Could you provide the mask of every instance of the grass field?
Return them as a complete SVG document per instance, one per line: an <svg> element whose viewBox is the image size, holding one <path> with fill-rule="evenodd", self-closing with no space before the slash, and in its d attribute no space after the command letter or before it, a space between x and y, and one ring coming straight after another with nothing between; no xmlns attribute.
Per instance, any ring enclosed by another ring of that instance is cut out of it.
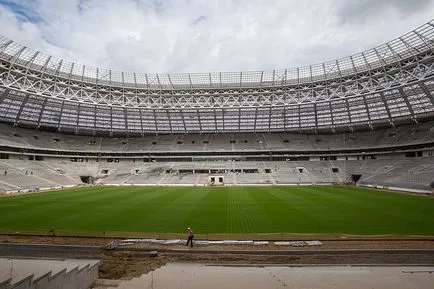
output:
<svg viewBox="0 0 434 289"><path fill-rule="evenodd" d="M122 232L185 233L186 226L191 226L196 234L240 233L245 234L267 233L379 235L387 234L400 235L434 235L434 198L393 193L353 187L222 187L218 188L202 187L94 187L79 189L0 198L0 232L47 232L51 226L55 226L56 232L66 234L88 234L101 235L104 230L111 233Z"/></svg>

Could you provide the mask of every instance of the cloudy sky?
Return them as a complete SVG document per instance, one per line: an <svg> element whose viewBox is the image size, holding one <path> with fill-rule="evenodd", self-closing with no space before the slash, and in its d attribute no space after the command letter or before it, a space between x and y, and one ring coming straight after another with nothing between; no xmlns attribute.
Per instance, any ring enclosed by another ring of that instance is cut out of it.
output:
<svg viewBox="0 0 434 289"><path fill-rule="evenodd" d="M434 0L212 0L0 0L0 33L7 37L39 50L74 61L100 67L139 72L193 72L253 70L283 68L311 64L352 54L383 43L401 35L431 20L434 14Z"/></svg>

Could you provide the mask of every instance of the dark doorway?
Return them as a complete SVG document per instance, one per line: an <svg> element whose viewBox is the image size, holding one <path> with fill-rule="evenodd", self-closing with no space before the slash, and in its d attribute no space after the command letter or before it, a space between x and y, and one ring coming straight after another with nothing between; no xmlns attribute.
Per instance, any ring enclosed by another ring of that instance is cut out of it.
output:
<svg viewBox="0 0 434 289"><path fill-rule="evenodd" d="M363 175L356 174L352 174L351 177L353 183L357 183L360 179L362 176Z"/></svg>
<svg viewBox="0 0 434 289"><path fill-rule="evenodd" d="M86 184L94 184L94 178L91 176L80 176L81 181Z"/></svg>

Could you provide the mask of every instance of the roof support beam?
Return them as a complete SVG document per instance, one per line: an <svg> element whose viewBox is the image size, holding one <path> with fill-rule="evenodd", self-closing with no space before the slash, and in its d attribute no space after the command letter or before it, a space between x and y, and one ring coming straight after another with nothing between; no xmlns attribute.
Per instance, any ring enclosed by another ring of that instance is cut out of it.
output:
<svg viewBox="0 0 434 289"><path fill-rule="evenodd" d="M367 101L365 96L362 96L363 101L367 112L368 122L369 120L369 126L371 129L372 130L373 128L372 121L369 108Z"/></svg>
<svg viewBox="0 0 434 289"><path fill-rule="evenodd" d="M334 61L336 62L336 65L338 72L340 80L342 81L342 73L339 65L339 61L338 60Z"/></svg>
<svg viewBox="0 0 434 289"><path fill-rule="evenodd" d="M384 104L388 117L390 125L392 125L394 128L394 123L391 115L390 110L385 97L383 92L379 92L379 94Z"/></svg>
<svg viewBox="0 0 434 289"><path fill-rule="evenodd" d="M57 66L55 74L56 76L56 80L57 80L61 67L63 63L63 59L62 58L59 62L58 66Z"/></svg>
<svg viewBox="0 0 434 289"><path fill-rule="evenodd" d="M363 51L361 54L364 60L365 64L369 69L368 71L371 78L371 73L372 67L370 63L368 62L364 53Z"/></svg>
<svg viewBox="0 0 434 289"><path fill-rule="evenodd" d="M239 107L238 112L238 131L241 132L241 107Z"/></svg>
<svg viewBox="0 0 434 289"><path fill-rule="evenodd" d="M268 125L268 132L271 132L271 122L272 110L272 106L270 106L269 110Z"/></svg>
<svg viewBox="0 0 434 289"><path fill-rule="evenodd" d="M185 117L183 113L182 109L179 110L182 120L184 129L185 134L186 133L188 132L187 129L185 122Z"/></svg>
<svg viewBox="0 0 434 289"><path fill-rule="evenodd" d="M121 74L122 82L122 91L124 94L125 90L125 84L124 73L122 70ZM110 77L110 84L111 82L111 75Z"/></svg>
<svg viewBox="0 0 434 289"><path fill-rule="evenodd" d="M218 129L217 128L217 116L216 109L213 109L214 114L214 118L215 128L214 132L217 133Z"/></svg>
<svg viewBox="0 0 434 289"><path fill-rule="evenodd" d="M124 122L125 130L128 136L129 132L128 125L128 122L127 115L128 117L127 110L124 106L123 110Z"/></svg>
<svg viewBox="0 0 434 289"><path fill-rule="evenodd" d="M349 103L347 98L345 98L345 105L347 109L349 124L348 126L351 131L353 131L352 118L349 106Z"/></svg>
<svg viewBox="0 0 434 289"><path fill-rule="evenodd" d="M51 61L52 56L49 56L45 62L41 70L42 75L44 74L49 62Z"/></svg>
<svg viewBox="0 0 434 289"><path fill-rule="evenodd" d="M298 105L298 126L300 133L301 131L301 107L302 106Z"/></svg>
<svg viewBox="0 0 434 289"><path fill-rule="evenodd" d="M413 52L414 49L417 53L417 54L421 52L420 51L417 47L413 47L408 44L402 37L397 38L408 48L406 49L412 53L412 57L417 61L417 57ZM422 39L423 42L427 45L425 41ZM417 36L421 37L418 35L417 35Z"/></svg>
<svg viewBox="0 0 434 289"><path fill-rule="evenodd" d="M162 85L160 81L159 74L156 74L157 81L160 89L161 91L163 89Z"/></svg>
<svg viewBox="0 0 434 289"><path fill-rule="evenodd" d="M169 110L170 109L166 109L166 112L169 125L171 134L173 134L173 129L170 115Z"/></svg>
<svg viewBox="0 0 434 289"><path fill-rule="evenodd" d="M96 133L96 129L97 117L97 110L98 112L97 107L97 105L94 105L94 122L93 131L93 135L97 134Z"/></svg>
<svg viewBox="0 0 434 289"><path fill-rule="evenodd" d="M87 66L83 65L82 68L81 82L84 82L84 77L85 67Z"/></svg>
<svg viewBox="0 0 434 289"><path fill-rule="evenodd" d="M13 42L12 40L8 40L7 42L1 45L0 46L0 53L1 53L6 50L9 45L13 43Z"/></svg>
<svg viewBox="0 0 434 289"><path fill-rule="evenodd" d="M59 114L59 118L57 124L57 129L58 131L60 130L60 126L63 110L65 101L62 101Z"/></svg>
<svg viewBox="0 0 434 289"><path fill-rule="evenodd" d="M254 122L253 131L256 133L257 116L258 114L258 107L255 107L255 115Z"/></svg>
<svg viewBox="0 0 434 289"><path fill-rule="evenodd" d="M142 137L144 135L144 131L143 120L143 112L141 108L138 108L140 116L140 124Z"/></svg>
<svg viewBox="0 0 434 289"><path fill-rule="evenodd" d="M136 73L133 73L133 77L135 90L135 91L137 97L137 87L138 89L137 82L137 78Z"/></svg>
<svg viewBox="0 0 434 289"><path fill-rule="evenodd" d="M314 109L313 111L315 119L315 129L314 127L315 133L316 133L318 126L318 119L317 108L317 104L315 101L314 105Z"/></svg>
<svg viewBox="0 0 434 289"><path fill-rule="evenodd" d="M329 101L330 116L331 118L332 131L333 133L335 132L334 119L333 112L333 108L331 104L331 101Z"/></svg>
<svg viewBox="0 0 434 289"><path fill-rule="evenodd" d="M349 56L350 60L351 60L352 66L354 70L354 71L357 75L358 71L355 65L354 60L352 56ZM356 76L356 82L358 78Z"/></svg>
<svg viewBox="0 0 434 289"><path fill-rule="evenodd" d="M426 44L426 45L429 49L433 50L434 42L432 39L427 38L421 34L416 31L413 32Z"/></svg>
<svg viewBox="0 0 434 289"><path fill-rule="evenodd" d="M149 92L150 89L150 85L149 81L148 76L146 73L145 76L146 87Z"/></svg>
<svg viewBox="0 0 434 289"><path fill-rule="evenodd" d="M199 111L199 109L196 110L198 120L199 128L201 134L203 132L202 128L201 119Z"/></svg>
<svg viewBox="0 0 434 289"><path fill-rule="evenodd" d="M222 108L222 121L223 131L225 131L225 110L226 109Z"/></svg>
<svg viewBox="0 0 434 289"><path fill-rule="evenodd" d="M24 107L27 103L29 98L29 94L26 94L26 95L20 106L19 111L17 113L14 123L15 126L18 125L20 117Z"/></svg>
<svg viewBox="0 0 434 289"><path fill-rule="evenodd" d="M193 87L190 73L188 73L189 85L190 85L189 88L192 89Z"/></svg>
<svg viewBox="0 0 434 289"><path fill-rule="evenodd" d="M1 94L0 95L0 104L3 103L7 96L9 95L10 89L5 89L5 91Z"/></svg>
<svg viewBox="0 0 434 289"><path fill-rule="evenodd" d="M29 65L30 63L34 61L34 59L38 56L40 52L38 51L36 51L32 56L26 63L25 66ZM27 67L27 72L29 68L30 67Z"/></svg>
<svg viewBox="0 0 434 289"><path fill-rule="evenodd" d="M275 82L275 70L273 70L273 77L272 86L274 86Z"/></svg>
<svg viewBox="0 0 434 289"><path fill-rule="evenodd" d="M312 95L314 95L313 86L313 79L312 70L312 66L309 66L309 71L310 83L312 90Z"/></svg>
<svg viewBox="0 0 434 289"><path fill-rule="evenodd" d="M175 89L171 79L170 76L170 74L167 74L169 82L172 88L173 91Z"/></svg>
<svg viewBox="0 0 434 289"><path fill-rule="evenodd" d="M114 135L113 134L113 108L114 107L110 106L110 136Z"/></svg>
<svg viewBox="0 0 434 289"><path fill-rule="evenodd" d="M155 108L153 111L152 109L154 121L156 134L160 133L159 132L158 126L156 113Z"/></svg>
<svg viewBox="0 0 434 289"><path fill-rule="evenodd" d="M391 52L395 55L395 59L398 61L402 60L402 57L388 44L390 43L386 43L386 45ZM399 61L399 65L401 66L401 64Z"/></svg>
<svg viewBox="0 0 434 289"><path fill-rule="evenodd" d="M8 60L10 60L12 65L13 64L14 64L19 57L26 48L24 45L22 48L18 50L15 54L10 56Z"/></svg>
<svg viewBox="0 0 434 289"><path fill-rule="evenodd" d="M299 67L297 67L297 83L299 86L300 82L300 76Z"/></svg>
<svg viewBox="0 0 434 289"><path fill-rule="evenodd" d="M48 98L45 97L40 111L38 118L37 128L39 128L41 124L42 116L46 106L47 100Z"/></svg>
<svg viewBox="0 0 434 289"><path fill-rule="evenodd" d="M77 112L76 124L75 129L75 133L78 134L79 130L79 123L80 115L81 107L81 103L78 103ZM112 121L111 122L112 124Z"/></svg>
<svg viewBox="0 0 434 289"><path fill-rule="evenodd" d="M434 107L434 97L432 93L430 91L426 86L424 82L421 81L418 83L421 88L426 95L430 100Z"/></svg>
<svg viewBox="0 0 434 289"><path fill-rule="evenodd" d="M73 72L74 66L76 64L72 63L68 76L68 80L71 81L71 77Z"/></svg>
<svg viewBox="0 0 434 289"><path fill-rule="evenodd" d="M401 96L406 104L410 112L411 116L413 120L413 121L417 123L417 119L415 115L414 111L408 99L408 97L405 92L404 92L402 87L399 87L398 90L400 92Z"/></svg>

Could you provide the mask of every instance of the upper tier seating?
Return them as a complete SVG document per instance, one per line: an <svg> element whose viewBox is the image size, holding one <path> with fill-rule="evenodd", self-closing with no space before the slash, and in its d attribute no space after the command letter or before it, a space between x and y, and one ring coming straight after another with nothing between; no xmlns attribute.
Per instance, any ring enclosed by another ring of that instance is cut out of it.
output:
<svg viewBox="0 0 434 289"><path fill-rule="evenodd" d="M121 138L99 137L71 135L19 128L6 124L0 124L0 146L6 146L24 148L44 149L60 151L111 152L146 152L159 151L163 152L240 151L282 150L301 151L312 151L366 148L375 148L416 144L434 142L434 121L410 125L372 131L366 131L338 134L311 135L303 134L275 133L271 134L257 133L222 134L158 135L153 135L141 137Z"/></svg>

